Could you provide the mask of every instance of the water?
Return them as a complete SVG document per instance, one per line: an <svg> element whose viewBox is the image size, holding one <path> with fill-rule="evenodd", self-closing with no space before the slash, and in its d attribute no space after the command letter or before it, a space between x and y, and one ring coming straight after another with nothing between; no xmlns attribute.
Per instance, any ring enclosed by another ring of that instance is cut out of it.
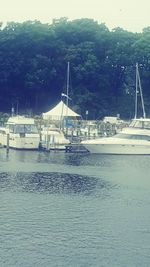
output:
<svg viewBox="0 0 150 267"><path fill-rule="evenodd" d="M28 267L32 266L41 267L46 267L50 266L55 267L108 267L146 267L150 266L150 215L149 211L150 203L150 156L134 156L78 154L72 154L61 152L32 152L11 150L7 154L5 149L0 149L0 266L5 267Z"/></svg>

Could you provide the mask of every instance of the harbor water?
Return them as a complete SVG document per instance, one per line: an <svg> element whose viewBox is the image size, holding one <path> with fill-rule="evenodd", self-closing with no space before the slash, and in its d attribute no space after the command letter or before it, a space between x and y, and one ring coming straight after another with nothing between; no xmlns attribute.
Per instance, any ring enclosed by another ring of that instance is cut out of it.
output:
<svg viewBox="0 0 150 267"><path fill-rule="evenodd" d="M50 267L141 267L146 267L150 266L150 175L150 156L114 155L102 155L86 153L76 153L32 151L24 151L8 150L1 148L0 151L0 266L3 267Z"/></svg>

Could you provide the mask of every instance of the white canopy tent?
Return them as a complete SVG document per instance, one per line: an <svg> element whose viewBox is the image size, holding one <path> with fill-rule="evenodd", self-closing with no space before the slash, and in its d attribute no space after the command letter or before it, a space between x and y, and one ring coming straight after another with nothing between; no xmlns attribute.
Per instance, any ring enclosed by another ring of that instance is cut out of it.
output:
<svg viewBox="0 0 150 267"><path fill-rule="evenodd" d="M72 110L61 100L54 108L47 112L42 114L43 115L43 119L48 120L61 120L65 117L80 117L82 116L78 114Z"/></svg>

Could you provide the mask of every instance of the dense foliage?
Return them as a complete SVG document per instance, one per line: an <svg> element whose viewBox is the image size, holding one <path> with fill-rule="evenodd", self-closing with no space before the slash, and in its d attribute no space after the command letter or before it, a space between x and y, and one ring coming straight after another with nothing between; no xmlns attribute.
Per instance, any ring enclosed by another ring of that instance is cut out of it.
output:
<svg viewBox="0 0 150 267"><path fill-rule="evenodd" d="M147 114L150 110L150 27L143 29L143 33L132 33L119 28L109 31L105 24L99 24L95 21L91 19L82 19L70 21L66 18L62 18L58 20L54 20L52 24L43 24L38 21L29 21L22 23L9 23L3 28L1 23L0 36L0 112L10 112L13 105L20 112L30 112L37 114L47 111L57 103L61 97L61 93L66 91L67 62L70 61L70 84L69 93L72 99L68 104L85 117L86 110L88 110L90 119L98 119L106 115L116 115L118 112L122 118L129 118L133 116L134 110L135 78L135 63L139 62L141 79Z"/></svg>

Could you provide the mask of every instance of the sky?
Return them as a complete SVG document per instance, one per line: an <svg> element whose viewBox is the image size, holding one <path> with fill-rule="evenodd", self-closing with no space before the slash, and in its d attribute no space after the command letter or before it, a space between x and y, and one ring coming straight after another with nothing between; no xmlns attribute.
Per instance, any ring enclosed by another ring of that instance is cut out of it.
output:
<svg viewBox="0 0 150 267"><path fill-rule="evenodd" d="M4 23L12 21L17 22L21 22L29 20L38 20L44 23L51 23L53 19L58 19L62 17L66 17L70 20L78 19L83 18L91 18L100 23L105 23L107 27L111 30L116 27L120 27L126 30L134 32L141 32L143 28L150 26L150 0L0 0L0 21L4 22Z"/></svg>

